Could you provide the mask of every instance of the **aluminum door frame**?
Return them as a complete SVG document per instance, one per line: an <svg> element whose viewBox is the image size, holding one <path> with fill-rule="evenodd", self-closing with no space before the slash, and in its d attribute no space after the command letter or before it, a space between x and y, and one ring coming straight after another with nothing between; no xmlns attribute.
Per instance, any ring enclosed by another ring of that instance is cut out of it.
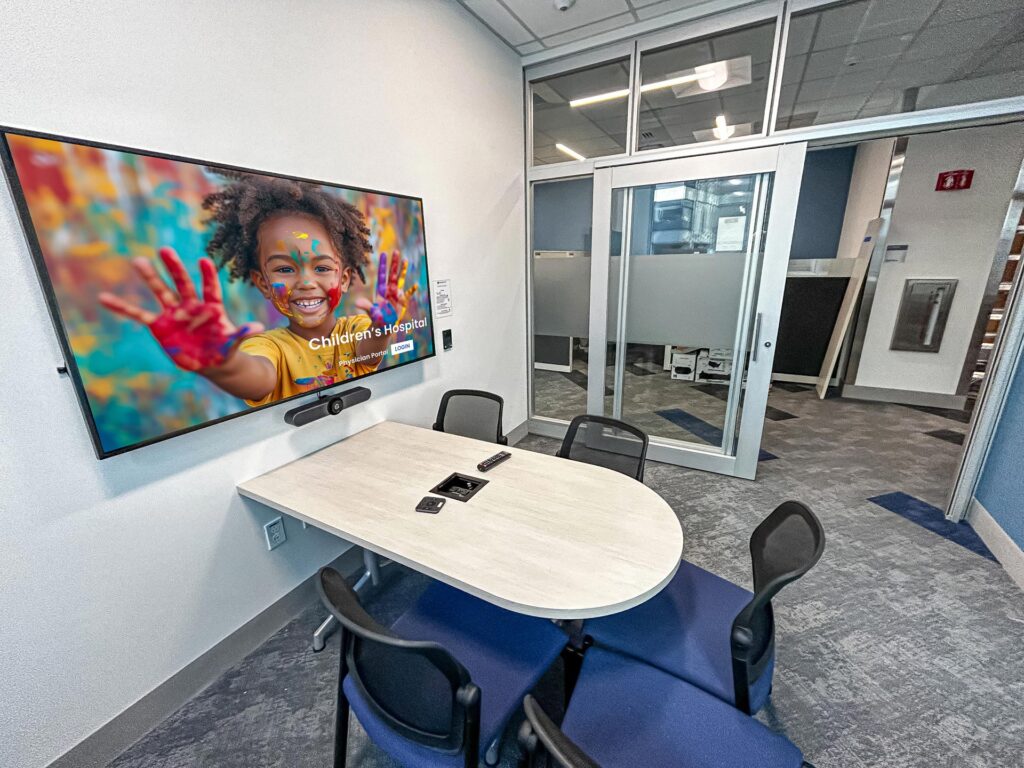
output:
<svg viewBox="0 0 1024 768"><path fill-rule="evenodd" d="M613 190L664 183L766 173L774 174L760 279L747 281L749 286L757 285L753 312L741 298L741 332L746 339L753 330L742 415L733 455L728 455L719 448L705 448L665 438L651 437L648 456L652 460L754 480L757 468L780 315L807 142L787 144L625 165L597 163L595 167L591 261L589 371L600 371L600 375L588 375L587 412L603 415L608 324L609 280ZM629 281L620 279L616 324L617 351L624 349L623 339ZM623 233L621 270L628 274L628 226ZM616 365L616 382L621 379Z"/></svg>

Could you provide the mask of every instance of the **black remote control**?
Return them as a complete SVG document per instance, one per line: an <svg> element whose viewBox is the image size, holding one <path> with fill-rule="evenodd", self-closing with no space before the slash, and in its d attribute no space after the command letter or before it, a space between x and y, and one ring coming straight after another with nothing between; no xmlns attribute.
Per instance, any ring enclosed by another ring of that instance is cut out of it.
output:
<svg viewBox="0 0 1024 768"><path fill-rule="evenodd" d="M486 472L496 465L510 458L511 454L508 452L502 451L477 464L477 469L481 472Z"/></svg>

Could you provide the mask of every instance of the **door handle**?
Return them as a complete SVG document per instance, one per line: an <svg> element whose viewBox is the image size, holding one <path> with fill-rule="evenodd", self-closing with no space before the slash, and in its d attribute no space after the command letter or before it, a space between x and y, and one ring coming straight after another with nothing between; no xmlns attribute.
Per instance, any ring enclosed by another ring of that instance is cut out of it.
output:
<svg viewBox="0 0 1024 768"><path fill-rule="evenodd" d="M756 315L753 336L753 344L751 357L752 361L756 363L758 358L758 348L760 344L760 335L762 320L762 313L758 312Z"/></svg>

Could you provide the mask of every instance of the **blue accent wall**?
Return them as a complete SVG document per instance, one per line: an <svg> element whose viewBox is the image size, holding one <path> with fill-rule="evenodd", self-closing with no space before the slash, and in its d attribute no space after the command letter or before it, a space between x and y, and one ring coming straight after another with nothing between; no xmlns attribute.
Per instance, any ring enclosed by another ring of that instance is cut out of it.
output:
<svg viewBox="0 0 1024 768"><path fill-rule="evenodd" d="M976 498L1017 545L1024 549L1024 358L1022 358L1014 375L1006 403L989 452L976 493Z"/></svg>
<svg viewBox="0 0 1024 768"><path fill-rule="evenodd" d="M855 146L829 149L810 151L806 156L797 210L790 259L836 258L844 218L856 150Z"/></svg>

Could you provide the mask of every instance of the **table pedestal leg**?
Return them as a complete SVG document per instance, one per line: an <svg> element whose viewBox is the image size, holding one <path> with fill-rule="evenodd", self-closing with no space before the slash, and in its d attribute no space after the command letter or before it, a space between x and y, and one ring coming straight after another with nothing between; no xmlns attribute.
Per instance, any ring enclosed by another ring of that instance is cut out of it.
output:
<svg viewBox="0 0 1024 768"><path fill-rule="evenodd" d="M355 584L354 589L358 593L365 589L367 584L374 586L379 586L381 580L380 573L381 564L377 555L369 550L363 549L364 571ZM313 651L318 652L324 649L327 637L331 634L337 625L337 620L330 614L318 627L313 634Z"/></svg>

